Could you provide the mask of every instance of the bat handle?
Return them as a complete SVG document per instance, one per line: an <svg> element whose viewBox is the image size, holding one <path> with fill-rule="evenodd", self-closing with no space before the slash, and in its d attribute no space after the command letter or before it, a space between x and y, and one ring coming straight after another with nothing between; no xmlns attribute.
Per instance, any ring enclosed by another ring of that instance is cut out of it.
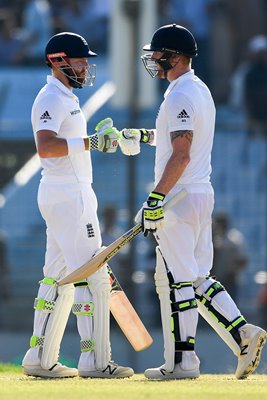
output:
<svg viewBox="0 0 267 400"><path fill-rule="evenodd" d="M164 212L165 211L170 210L175 204L183 199L188 193L186 189L183 189L175 195L168 201L163 205Z"/></svg>
<svg viewBox="0 0 267 400"><path fill-rule="evenodd" d="M164 212L171 209L175 204L183 199L188 193L186 189L183 189L175 195L163 205ZM135 218L135 222L139 223L140 224L142 220L142 207L138 212Z"/></svg>

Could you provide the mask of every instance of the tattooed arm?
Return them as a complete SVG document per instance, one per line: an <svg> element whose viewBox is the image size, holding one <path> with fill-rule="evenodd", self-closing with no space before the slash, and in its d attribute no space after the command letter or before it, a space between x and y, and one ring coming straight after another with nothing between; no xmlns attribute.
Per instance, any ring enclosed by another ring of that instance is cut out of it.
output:
<svg viewBox="0 0 267 400"><path fill-rule="evenodd" d="M193 131L187 130L177 131L171 132L171 139L173 150L172 154L167 163L162 176L158 184L154 189L155 192L161 193L166 195L173 187L177 182L181 176L188 164L190 160L190 149L193 137Z"/></svg>

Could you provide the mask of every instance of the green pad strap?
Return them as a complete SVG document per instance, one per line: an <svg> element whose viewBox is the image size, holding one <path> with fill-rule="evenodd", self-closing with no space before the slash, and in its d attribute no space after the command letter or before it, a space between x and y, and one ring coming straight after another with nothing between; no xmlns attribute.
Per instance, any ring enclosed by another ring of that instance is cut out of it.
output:
<svg viewBox="0 0 267 400"><path fill-rule="evenodd" d="M93 316L94 312L94 303L92 302L83 302L81 303L74 303L72 307L72 310L73 314L78 315L80 315Z"/></svg>
<svg viewBox="0 0 267 400"><path fill-rule="evenodd" d="M84 339L86 340L81 340L80 342L81 352L85 352L92 351L94 348L94 341L90 339Z"/></svg>
<svg viewBox="0 0 267 400"><path fill-rule="evenodd" d="M56 302L52 300L48 300L40 298L35 298L34 305L34 309L36 310L40 310L47 313L50 313L54 311L55 303Z"/></svg>
<svg viewBox="0 0 267 400"><path fill-rule="evenodd" d="M220 292L225 290L223 286L220 284L221 283L216 281L210 286L202 296L201 298L201 302L204 306L206 302L211 302L211 299Z"/></svg>
<svg viewBox="0 0 267 400"><path fill-rule="evenodd" d="M52 285L52 286L57 284L57 281L53 278L49 278L47 277L45 278L40 281L39 280L39 284L44 283L42 284Z"/></svg>
<svg viewBox="0 0 267 400"><path fill-rule="evenodd" d="M232 330L236 330L238 329L247 323L244 317L242 315L238 317L230 323L230 324L227 328L227 329L230 333Z"/></svg>
<svg viewBox="0 0 267 400"><path fill-rule="evenodd" d="M30 346L31 348L38 347L42 347L44 343L45 336L32 336L30 340Z"/></svg>
<svg viewBox="0 0 267 400"><path fill-rule="evenodd" d="M197 302L195 298L191 298L193 299L190 299L183 301L171 303L172 312L177 312L177 311L181 312L186 311L190 309L197 308Z"/></svg>
<svg viewBox="0 0 267 400"><path fill-rule="evenodd" d="M181 282L177 283L170 283L170 289L174 289L178 290L183 288L186 287L193 287L193 283L191 282Z"/></svg>

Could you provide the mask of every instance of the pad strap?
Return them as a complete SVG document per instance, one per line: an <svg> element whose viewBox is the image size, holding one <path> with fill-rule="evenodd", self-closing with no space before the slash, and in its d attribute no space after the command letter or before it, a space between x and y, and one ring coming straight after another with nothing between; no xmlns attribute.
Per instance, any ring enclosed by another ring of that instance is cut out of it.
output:
<svg viewBox="0 0 267 400"><path fill-rule="evenodd" d="M86 352L94 350L94 341L91 339L83 339L85 340L81 340L80 343L81 352Z"/></svg>
<svg viewBox="0 0 267 400"><path fill-rule="evenodd" d="M90 301L91 302L87 302L75 303L73 304L72 309L73 314L78 315L94 316L94 303Z"/></svg>
<svg viewBox="0 0 267 400"><path fill-rule="evenodd" d="M181 342L183 341L177 342L179 341L175 342L175 352L182 351L194 351L195 345L195 338L193 337L189 337L188 336L187 341Z"/></svg>
<svg viewBox="0 0 267 400"><path fill-rule="evenodd" d="M43 347L45 336L32 336L30 340L30 346L31 348L38 347Z"/></svg>
<svg viewBox="0 0 267 400"><path fill-rule="evenodd" d="M186 311L190 309L197 308L197 303L196 298L192 298L185 301L175 302L171 303L172 312L181 312Z"/></svg>
<svg viewBox="0 0 267 400"><path fill-rule="evenodd" d="M174 283L170 282L170 289L174 289L178 290L185 287L192 287L193 285L193 283L191 282L184 282ZM170 277L169 275L169 280L172 279L171 275Z"/></svg>
<svg viewBox="0 0 267 400"><path fill-rule="evenodd" d="M56 286L57 285L57 281L53 278L49 278L47 277L45 278L40 281L39 280L39 284L43 284L42 283L44 284Z"/></svg>
<svg viewBox="0 0 267 400"><path fill-rule="evenodd" d="M89 285L88 281L82 281L74 283L74 286L75 288L80 287L85 287L89 286Z"/></svg>
<svg viewBox="0 0 267 400"><path fill-rule="evenodd" d="M54 311L55 303L56 302L52 300L48 300L41 298L35 298L34 305L34 309L36 310L40 310L46 313L50 313Z"/></svg>

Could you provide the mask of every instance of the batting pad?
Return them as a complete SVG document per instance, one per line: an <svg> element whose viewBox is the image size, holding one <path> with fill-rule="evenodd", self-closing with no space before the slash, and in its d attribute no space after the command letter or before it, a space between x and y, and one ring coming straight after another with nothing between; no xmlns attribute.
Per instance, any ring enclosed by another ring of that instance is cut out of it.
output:
<svg viewBox="0 0 267 400"><path fill-rule="evenodd" d="M110 335L110 306L109 308L110 292L111 288L109 276L106 265L104 266L90 277L88 281L89 285L89 289L92 294L93 301L94 305L94 309L93 326L94 326L93 333L94 346L96 369L104 369L107 365L111 358Z"/></svg>
<svg viewBox="0 0 267 400"><path fill-rule="evenodd" d="M49 318L45 330L45 335L41 359L41 364L42 368L47 369L51 368L57 363L59 355L59 349L70 313L73 302L74 288L72 284L57 288L57 297L55 301L54 309Z"/></svg>
<svg viewBox="0 0 267 400"><path fill-rule="evenodd" d="M232 299L221 284L212 278L199 278L194 284L198 306L198 310L200 314L217 333L233 352L236 356L240 356L240 348L238 343L240 340L238 329L246 323L246 322L236 305Z"/></svg>
<svg viewBox="0 0 267 400"><path fill-rule="evenodd" d="M174 370L174 364L175 344L173 336L171 329L171 319L172 313L170 299L170 291L169 282L165 265L165 262L161 253L158 246L156 248L156 266L155 279L156 289L160 302L161 317L163 333L164 343L164 349L165 367L166 371L171 372Z"/></svg>

